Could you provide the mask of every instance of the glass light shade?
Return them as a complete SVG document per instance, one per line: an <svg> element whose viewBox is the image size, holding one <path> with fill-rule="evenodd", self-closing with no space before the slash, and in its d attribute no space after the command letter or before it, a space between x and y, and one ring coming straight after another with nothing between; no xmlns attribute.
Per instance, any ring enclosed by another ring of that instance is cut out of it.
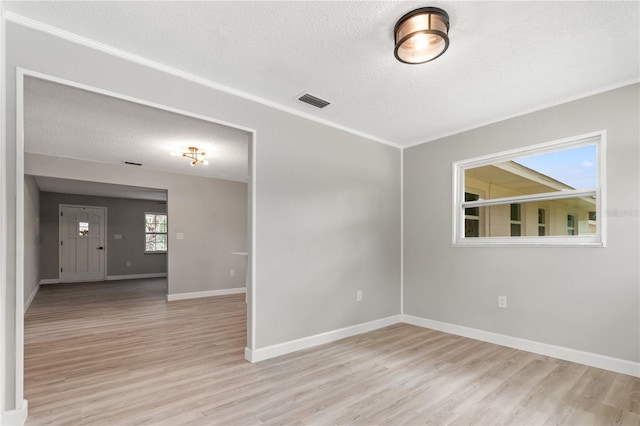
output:
<svg viewBox="0 0 640 426"><path fill-rule="evenodd" d="M409 12L400 19L394 29L395 46L394 55L400 62L411 64L418 64L430 61L440 56L447 50L449 43L448 33L449 29L449 16L444 10L432 7L425 7Z"/></svg>

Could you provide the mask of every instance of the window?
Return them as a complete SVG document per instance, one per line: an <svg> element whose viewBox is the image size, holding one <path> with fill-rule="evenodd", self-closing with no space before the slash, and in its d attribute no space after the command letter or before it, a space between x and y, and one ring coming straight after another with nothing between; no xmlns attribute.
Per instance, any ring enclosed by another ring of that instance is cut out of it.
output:
<svg viewBox="0 0 640 426"><path fill-rule="evenodd" d="M575 232L575 215L570 215L572 214L568 215L567 216L567 235L576 235Z"/></svg>
<svg viewBox="0 0 640 426"><path fill-rule="evenodd" d="M480 216L479 207L465 208L465 237L480 237ZM469 192L465 192L465 201L476 201L480 198L478 194L471 193Z"/></svg>
<svg viewBox="0 0 640 426"><path fill-rule="evenodd" d="M455 162L453 166L454 178L454 245L583 245L604 246L604 219L602 214L604 202L604 167L605 131L594 133L472 159Z"/></svg>
<svg viewBox="0 0 640 426"><path fill-rule="evenodd" d="M513 238L513 236L521 236L521 204L511 204L510 207L511 212L510 217L510 234Z"/></svg>
<svg viewBox="0 0 640 426"><path fill-rule="evenodd" d="M538 236L545 236L546 234L546 213L545 209L539 208L538 209Z"/></svg>
<svg viewBox="0 0 640 426"><path fill-rule="evenodd" d="M88 236L89 232L89 223L87 222L78 222L79 236Z"/></svg>
<svg viewBox="0 0 640 426"><path fill-rule="evenodd" d="M145 253L162 253L167 251L167 215L163 213L145 213Z"/></svg>

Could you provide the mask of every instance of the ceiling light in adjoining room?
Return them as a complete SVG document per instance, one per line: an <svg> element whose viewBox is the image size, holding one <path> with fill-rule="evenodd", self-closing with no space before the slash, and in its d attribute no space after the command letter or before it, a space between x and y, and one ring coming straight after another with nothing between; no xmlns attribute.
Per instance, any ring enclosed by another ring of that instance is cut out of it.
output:
<svg viewBox="0 0 640 426"><path fill-rule="evenodd" d="M205 161L203 157L207 154L204 152L198 152L198 148L196 147L190 147L188 148L189 152L185 153L182 153L182 157L188 158L192 160L190 164L194 166L199 163L202 164L207 165L209 161Z"/></svg>
<svg viewBox="0 0 640 426"><path fill-rule="evenodd" d="M404 15L396 24L394 30L394 38L395 44L394 55L400 62L411 64L419 64L431 61L442 55L447 49L449 45L449 16L444 10L433 7L424 7L412 11Z"/></svg>

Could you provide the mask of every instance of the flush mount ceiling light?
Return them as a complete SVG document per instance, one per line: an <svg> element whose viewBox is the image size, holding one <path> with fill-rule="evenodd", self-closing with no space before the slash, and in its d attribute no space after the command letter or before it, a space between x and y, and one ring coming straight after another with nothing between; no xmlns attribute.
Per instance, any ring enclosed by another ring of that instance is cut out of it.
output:
<svg viewBox="0 0 640 426"><path fill-rule="evenodd" d="M396 24L394 30L394 39L395 43L394 56L401 62L411 64L419 64L431 61L442 55L447 50L449 43L448 33L449 29L449 16L444 10L433 7L424 7L412 11L404 15Z"/></svg>
<svg viewBox="0 0 640 426"><path fill-rule="evenodd" d="M196 147L190 147L188 148L189 152L187 153L182 153L182 157L188 158L192 160L191 165L192 166L194 166L199 163L206 165L208 164L208 161L204 160L205 152L198 152L198 148Z"/></svg>

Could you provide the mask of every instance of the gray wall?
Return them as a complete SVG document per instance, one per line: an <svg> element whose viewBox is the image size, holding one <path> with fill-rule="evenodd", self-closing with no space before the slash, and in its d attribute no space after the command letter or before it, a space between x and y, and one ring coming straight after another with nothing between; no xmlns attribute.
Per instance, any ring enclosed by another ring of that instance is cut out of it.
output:
<svg viewBox="0 0 640 426"><path fill-rule="evenodd" d="M404 310L407 314L637 362L640 358L639 251L639 88L637 84L416 146L404 151ZM452 247L452 162L510 149L582 134L604 129L608 132L606 157L608 242L607 248L548 248ZM497 295L507 295L509 309L497 309Z"/></svg>
<svg viewBox="0 0 640 426"><path fill-rule="evenodd" d="M258 204L257 269L258 347L307 336L397 314L400 307L400 150L347 135L337 130L298 118L290 117L279 138L273 129L269 129L270 138L265 141L266 131L258 135ZM356 292L363 289L364 301L356 302Z"/></svg>
<svg viewBox="0 0 640 426"><path fill-rule="evenodd" d="M256 297L249 300L255 310L255 318L249 313L249 324L257 324L248 334L256 339L247 343L254 349L400 313L400 150L195 83L18 25L6 23L7 72L6 81L7 107L7 156L15 155L15 96L16 66L214 118L256 130L254 158L256 165L255 269ZM68 160L42 160L37 165L53 176L167 189L171 232L185 232L186 240L170 240L172 247L168 259L169 292L206 291L212 266L201 244L209 244L210 232L202 232L198 224L209 219L207 211L192 205L193 196L187 197L184 192L198 192L210 186L207 181L193 186L181 177L159 181L140 172L122 176L123 166L96 164L88 167ZM16 389L11 382L17 360L7 357L7 380L5 385L10 395L20 394L20 383ZM11 330L15 320L13 310L6 311L7 328L7 352L14 352L16 342ZM8 298L14 297L14 270L4 271L10 286ZM11 169L7 169L6 182L11 194L16 183ZM357 289L364 290L364 300L358 303L355 299ZM246 249L246 241L233 252ZM9 235L8 244L13 244L14 236ZM8 218L10 228L15 215Z"/></svg>
<svg viewBox="0 0 640 426"><path fill-rule="evenodd" d="M25 175L24 180L25 185L24 190L24 304L38 287L39 279L39 259L40 255L39 244L41 229L39 213L39 197L40 191L33 177Z"/></svg>
<svg viewBox="0 0 640 426"><path fill-rule="evenodd" d="M25 154L25 170L28 174L80 180L89 180L119 184L128 183L143 187L150 185L167 189L167 206L144 202L137 206L130 206L121 216L115 211L108 210L108 223L112 221L111 216L116 214L114 228L109 229L109 244L127 245L132 240L113 240L113 233L122 233L128 236L131 215L142 214L147 207L168 207L169 251L168 255L169 295L175 294L244 287L245 260L229 253L233 251L245 251L247 239L247 185L242 183L155 171L121 165L114 165L33 154ZM57 222L57 205L62 200L80 204L83 200L99 206L123 206L122 200L98 197L70 196L63 198L58 194L42 195L41 206L43 237L57 240L57 224L54 233L49 232L51 219ZM109 262L117 263L117 269L113 271L108 263L108 275L120 275L119 271L133 268L122 269L124 260L118 252L113 259L109 254ZM141 254L142 258L149 258L152 262L166 256ZM174 239L177 232L185 234L183 240ZM230 277L230 269L236 269L236 276ZM51 210L56 215L53 219Z"/></svg>
<svg viewBox="0 0 640 426"><path fill-rule="evenodd" d="M103 207L107 208L106 244L107 262L107 276L159 273L166 273L167 254L162 253L144 254L145 243L144 214L148 212L166 213L166 202L65 194L46 192L40 192L40 221L41 227L40 250L40 279L58 279L59 273L59 205L64 204ZM120 240L116 240L113 234L119 234L124 237ZM126 266L127 261L132 262L130 267Z"/></svg>
<svg viewBox="0 0 640 426"><path fill-rule="evenodd" d="M119 58L16 25L7 23L8 90L14 88L14 66L19 66L92 86L200 114L256 130L257 137L254 158L256 162L256 315L256 348L385 317L399 312L400 242L400 150L333 128L123 60ZM160 183L148 178L146 183L132 182L120 175L122 166L105 167L105 173L99 168L87 168L83 173L90 180L168 189L170 228L207 238L198 228L199 219L206 219L205 212L191 206L187 200L173 201L185 191L198 191L176 180ZM169 256L169 285L171 293L202 290L199 268L207 265L199 250L188 250L179 255L172 251ZM61 163L49 162L45 167L73 172ZM356 303L355 296L357 289L364 290L364 302ZM193 242L170 240L176 248ZM7 112L12 113L14 102L10 95Z"/></svg>

